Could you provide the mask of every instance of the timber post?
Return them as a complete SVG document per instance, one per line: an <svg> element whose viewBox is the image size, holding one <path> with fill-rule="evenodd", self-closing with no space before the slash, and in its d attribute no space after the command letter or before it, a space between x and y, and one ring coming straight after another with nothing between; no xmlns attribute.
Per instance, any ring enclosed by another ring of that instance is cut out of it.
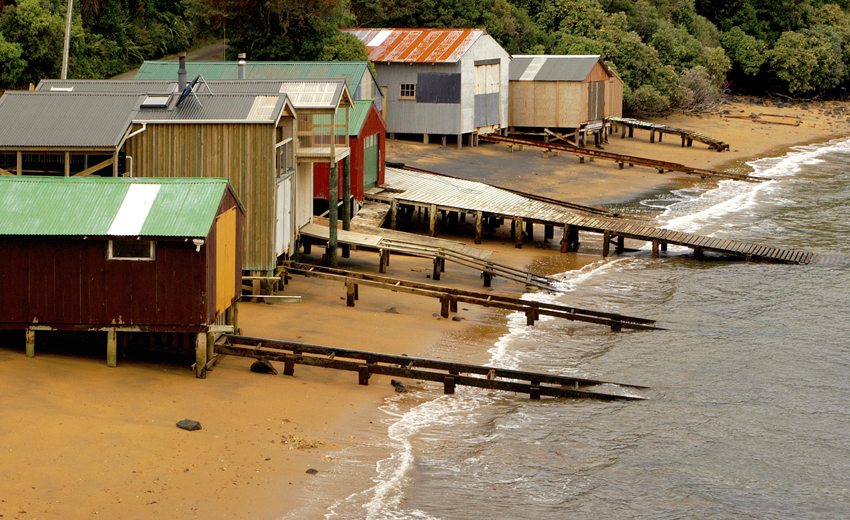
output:
<svg viewBox="0 0 850 520"><path fill-rule="evenodd" d="M368 366L363 365L358 368L358 383L361 385L368 386L368 382L370 378L370 372Z"/></svg>
<svg viewBox="0 0 850 520"><path fill-rule="evenodd" d="M448 318L450 309L450 298L448 295L440 296L441 308L441 313L440 313L443 318Z"/></svg>
<svg viewBox="0 0 850 520"><path fill-rule="evenodd" d="M550 239L554 238L554 227L550 224L546 224L544 227L544 242L548 242Z"/></svg>
<svg viewBox="0 0 850 520"><path fill-rule="evenodd" d="M603 233L603 242L602 247L603 245L602 254L603 258L609 256L610 242L610 231L606 230Z"/></svg>
<svg viewBox="0 0 850 520"><path fill-rule="evenodd" d="M356 286L355 282L351 279L346 279L345 283L346 289L346 305L349 307L355 307L355 290Z"/></svg>
<svg viewBox="0 0 850 520"><path fill-rule="evenodd" d="M651 258L654 259L658 259L659 257L659 248L660 242L657 238L652 241L652 254Z"/></svg>
<svg viewBox="0 0 850 520"><path fill-rule="evenodd" d="M113 329L107 331L107 367L117 367L117 332ZM204 354L206 353L206 349L204 349Z"/></svg>
<svg viewBox="0 0 850 520"><path fill-rule="evenodd" d="M205 365L209 363L213 359L215 355L215 333L211 332L206 332L206 361ZM126 337L123 334L122 337ZM122 352L122 358L124 355Z"/></svg>
<svg viewBox="0 0 850 520"><path fill-rule="evenodd" d="M452 376L446 376L443 378L444 388L444 394L455 394L455 378Z"/></svg>
<svg viewBox="0 0 850 520"><path fill-rule="evenodd" d="M390 210L390 229L395 230L397 226L397 222L398 202L395 198L391 201Z"/></svg>
<svg viewBox="0 0 850 520"><path fill-rule="evenodd" d="M330 165L329 194L329 238L327 248L327 253L328 265L333 268L337 267L338 263L337 255L338 235L338 167L335 162Z"/></svg>
<svg viewBox="0 0 850 520"><path fill-rule="evenodd" d="M484 287L491 287L492 281L492 273L488 269L492 268L492 264L487 262L487 265L482 273L483 277L483 281Z"/></svg>
<svg viewBox="0 0 850 520"><path fill-rule="evenodd" d="M515 248L522 249L522 240L523 236L522 229L523 220L520 216L515 220L516 226Z"/></svg>
<svg viewBox="0 0 850 520"><path fill-rule="evenodd" d="M196 352L195 375L198 378L205 378L205 368L207 361L207 334L199 331L196 335L195 348Z"/></svg>
<svg viewBox="0 0 850 520"><path fill-rule="evenodd" d="M286 355L284 361L284 366L283 375L294 376L295 357L290 355Z"/></svg>
<svg viewBox="0 0 850 520"><path fill-rule="evenodd" d="M622 254L624 250L624 237L622 236L617 236L617 240L616 253L618 254Z"/></svg>
<svg viewBox="0 0 850 520"><path fill-rule="evenodd" d="M35 356L35 330L28 328L26 331L26 356L31 358Z"/></svg>
<svg viewBox="0 0 850 520"><path fill-rule="evenodd" d="M435 282L440 280L441 266L441 259L435 256L433 262L434 266L433 267L432 278Z"/></svg>
<svg viewBox="0 0 850 520"><path fill-rule="evenodd" d="M342 229L349 232L351 228L352 209L351 182L350 155L343 160L343 224ZM350 249L349 244L342 244L342 258L350 258Z"/></svg>
<svg viewBox="0 0 850 520"><path fill-rule="evenodd" d="M529 221L527 222L526 223L526 228L525 233L528 240L533 242L533 222Z"/></svg>
<svg viewBox="0 0 850 520"><path fill-rule="evenodd" d="M436 237L438 232L438 213L436 205L431 205L429 211L429 221L430 237Z"/></svg>
<svg viewBox="0 0 850 520"><path fill-rule="evenodd" d="M389 255L390 253L388 249L381 249L380 254L379 273L386 274L389 261Z"/></svg>

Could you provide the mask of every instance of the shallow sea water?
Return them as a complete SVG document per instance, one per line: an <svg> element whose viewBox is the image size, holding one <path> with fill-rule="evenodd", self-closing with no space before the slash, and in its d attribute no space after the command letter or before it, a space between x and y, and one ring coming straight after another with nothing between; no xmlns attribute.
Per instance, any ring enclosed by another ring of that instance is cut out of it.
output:
<svg viewBox="0 0 850 520"><path fill-rule="evenodd" d="M694 261L689 250L672 248L660 260L652 261L648 245L640 251L599 261L579 271L560 274L566 294L530 293L527 297L656 319L667 331L614 332L599 326L544 318L534 327L526 327L524 315L509 315L509 331L490 349L488 364L518 369L581 376L649 386L643 402L602 402L568 399L529 400L523 397L460 387L454 396L441 396L440 389L394 397L385 404L386 445L377 447L392 455L375 464L354 458L340 465L341 475L368 474L361 491L324 506L327 519L449 519L678 518L850 518L850 371L849 268L748 263L715 257L706 262ZM776 179L759 185L730 181L665 194L616 209L655 215L659 225L676 230L831 254L849 254L850 140L798 148L784 156L752 163L758 175ZM427 355L452 356L458 347L446 342Z"/></svg>

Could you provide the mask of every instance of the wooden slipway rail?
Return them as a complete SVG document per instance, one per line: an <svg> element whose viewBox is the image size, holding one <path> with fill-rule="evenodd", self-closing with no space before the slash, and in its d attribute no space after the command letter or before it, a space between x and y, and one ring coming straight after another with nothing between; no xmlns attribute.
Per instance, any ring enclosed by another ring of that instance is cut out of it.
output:
<svg viewBox="0 0 850 520"><path fill-rule="evenodd" d="M500 136L493 134L479 136L479 140L508 145L512 150L514 146L525 146L543 149L548 152L570 153L578 156L582 163L585 156L614 161L618 163L622 170L627 163L630 167L636 165L657 169L661 174L665 171L674 171L690 175L756 182L762 182L770 179L740 174L728 173L711 170L689 167L681 164L640 157L617 154L600 150L577 147L569 144L549 143L527 139Z"/></svg>
<svg viewBox="0 0 850 520"><path fill-rule="evenodd" d="M625 138L626 130L632 139L634 128L637 128L650 131L650 143L654 143L656 132L658 135L658 141L661 142L664 134L678 135L681 139L682 147L691 146L694 140L704 143L716 151L721 152L730 148L729 144L719 140L690 130L662 125L630 118L609 117L605 120L620 127L621 131L621 138Z"/></svg>
<svg viewBox="0 0 850 520"><path fill-rule="evenodd" d="M643 386L619 384L596 380L504 369L486 366L466 364L329 347L267 339L226 334L221 336L215 345L216 352L222 354L284 362L283 375L294 376L294 365L299 364L357 372L359 384L366 385L373 374L438 382L443 384L445 394L453 394L457 385L528 394L531 399L538 399L542 396L584 398L607 400L643 400L645 397L607 393L587 388L602 385L614 385L626 390L648 388Z"/></svg>
<svg viewBox="0 0 850 520"><path fill-rule="evenodd" d="M288 262L281 266L286 273L340 281L345 283L347 291L347 306L354 306L358 295L357 286L361 285L441 299L441 316L447 318L450 312L457 312L457 303L460 302L488 307L501 308L525 313L527 319L527 325L531 326L543 315L575 321L589 322L608 326L613 330L618 331L624 328L643 330L664 330L654 325L656 321L648 319L577 308L556 304L532 301L486 292L480 292L457 289L409 281L326 267Z"/></svg>

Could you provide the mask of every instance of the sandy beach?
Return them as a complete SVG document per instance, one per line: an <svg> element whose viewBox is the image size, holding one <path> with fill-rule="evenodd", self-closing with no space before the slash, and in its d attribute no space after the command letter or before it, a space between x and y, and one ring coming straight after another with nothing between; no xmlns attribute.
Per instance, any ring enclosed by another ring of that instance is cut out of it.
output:
<svg viewBox="0 0 850 520"><path fill-rule="evenodd" d="M342 482L328 478L342 449L367 449L386 434L378 406L395 391L386 377L374 376L367 387L358 385L355 373L296 366L294 377L250 373L250 359L227 357L203 380L196 379L186 363L152 357L123 359L117 368L106 368L105 351L99 355L72 348L70 352L40 352L37 342L35 359L25 357L23 335L0 336L0 445L4 455L0 483L0 518L92 518L321 518L321 506L363 487L362 481ZM345 289L341 283L295 277L284 293L303 296L301 304L240 303L240 326L246 335L397 354L421 355L441 344L440 352L455 352L462 361L485 363L487 350L504 331L504 313L461 305L459 322L440 318L438 300L362 287L356 307L345 306ZM580 163L573 157L545 157L537 150L509 153L504 146L457 147L388 140L387 160L583 204L600 205L626 201L704 180L642 168L618 169L616 163L600 161ZM605 150L719 170L745 167L746 160L783 153L790 147L850 135L850 124L841 103L784 107L735 102L721 108L730 115L777 114L800 117L800 126L764 124L747 119L676 114L655 122L698 131L731 144L731 150L719 153L699 143L683 149L676 138L650 144L648 132L636 130L633 140L611 135ZM580 253L559 254L556 242L543 245L536 229L535 242L516 250L504 233L482 244L497 262L548 274L566 271L599 259L598 245L583 239ZM432 268L428 260L393 256L388 276L427 282ZM450 264L440 284L482 290L478 272ZM377 273L378 254L360 251L339 263L344 268ZM497 278L494 291L520 296L526 287ZM187 418L201 422L201 431L178 430L174 423ZM319 262L323 248L314 248L307 261ZM470 236L440 236L470 242ZM372 474L358 476L366 482Z"/></svg>

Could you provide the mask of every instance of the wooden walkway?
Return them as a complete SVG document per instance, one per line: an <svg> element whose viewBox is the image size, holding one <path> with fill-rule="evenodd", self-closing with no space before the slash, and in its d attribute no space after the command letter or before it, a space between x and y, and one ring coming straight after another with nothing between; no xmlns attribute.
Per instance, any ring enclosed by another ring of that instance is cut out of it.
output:
<svg viewBox="0 0 850 520"><path fill-rule="evenodd" d="M717 238L654 227L644 222L609 216L587 214L526 197L484 184L450 177L387 167L386 172L386 190L368 197L388 203L398 211L410 213L417 208L425 209L430 215L432 234L437 234L437 212L473 214L476 224L476 243L480 243L486 227L492 229L504 219L514 222L516 246L522 246L522 224L526 225L525 236L532 236L534 224L545 225L545 238L551 238L554 227L562 228L561 252L579 250L579 231L597 233L603 235L603 256L608 256L612 244L617 252L624 252L624 238L652 243L652 257L657 258L670 244L691 248L696 258L701 260L706 252L738 257L751 261L842 266L850 265L850 255L822 255L802 250L782 248L742 241Z"/></svg>
<svg viewBox="0 0 850 520"><path fill-rule="evenodd" d="M563 153L578 156L580 162L584 162L584 157L591 157L616 162L622 170L626 165L647 167L655 169L660 173L667 171L699 176L703 178L711 177L712 178L738 180L752 182L763 182L771 179L760 177L753 177L746 174L733 173L690 167L682 164L641 157L618 154L595 149L577 147L571 144L539 141L512 137L505 137L493 134L479 136L479 140L507 145L512 152L515 147L521 148L526 147L542 149L545 154L552 153Z"/></svg>
<svg viewBox="0 0 850 520"><path fill-rule="evenodd" d="M701 142L707 145L712 149L721 152L730 149L729 144L714 138L689 130L652 123L630 118L608 117L607 121L619 127L621 131L621 138L625 138L626 133L628 129L628 135L631 139L635 128L646 130L650 131L650 143L655 143L656 133L658 136L658 143L662 142L663 136L665 134L675 135L681 138L681 147L692 146L693 141Z"/></svg>
<svg viewBox="0 0 850 520"><path fill-rule="evenodd" d="M225 334L221 336L215 344L216 355L229 355L284 362L283 375L293 376L295 364L357 372L359 385L367 385L372 375L383 375L443 383L444 394L454 394L456 386L470 386L485 389L528 394L531 399L539 399L543 396L597 399L602 400L644 400L641 396L634 395L633 391L648 388L643 386L613 383L605 381L521 371L493 367L345 349L268 339ZM611 393L618 388L622 393ZM605 384L604 392L598 388Z"/></svg>
<svg viewBox="0 0 850 520"><path fill-rule="evenodd" d="M553 278L518 269L489 260L492 251L471 247L463 243L378 228L367 228L374 234L361 234L355 230L347 231L339 230L338 239L340 243L370 248L378 251L380 256L379 265L379 273L386 273L390 262L390 254L401 254L431 259L433 263L432 280L439 281L446 268L446 261L481 271L485 287L490 287L493 278L500 277L529 286L533 286L550 291L558 291ZM327 242L329 235L326 218L314 217L314 222L303 226L300 231L301 237ZM311 251L311 240L303 240L306 255Z"/></svg>
<svg viewBox="0 0 850 520"><path fill-rule="evenodd" d="M658 330L655 320L567 306L558 304L539 302L488 292L472 291L410 281L321 266L291 262L287 262L277 268L285 273L340 281L345 283L347 294L347 305L353 307L358 297L358 285L362 285L394 291L436 298L441 301L441 317L448 318L450 312L457 312L457 304L461 302L486 307L500 308L524 313L527 318L527 325L532 326L543 315L574 321L594 323L607 326L616 331L626 328L640 330Z"/></svg>

